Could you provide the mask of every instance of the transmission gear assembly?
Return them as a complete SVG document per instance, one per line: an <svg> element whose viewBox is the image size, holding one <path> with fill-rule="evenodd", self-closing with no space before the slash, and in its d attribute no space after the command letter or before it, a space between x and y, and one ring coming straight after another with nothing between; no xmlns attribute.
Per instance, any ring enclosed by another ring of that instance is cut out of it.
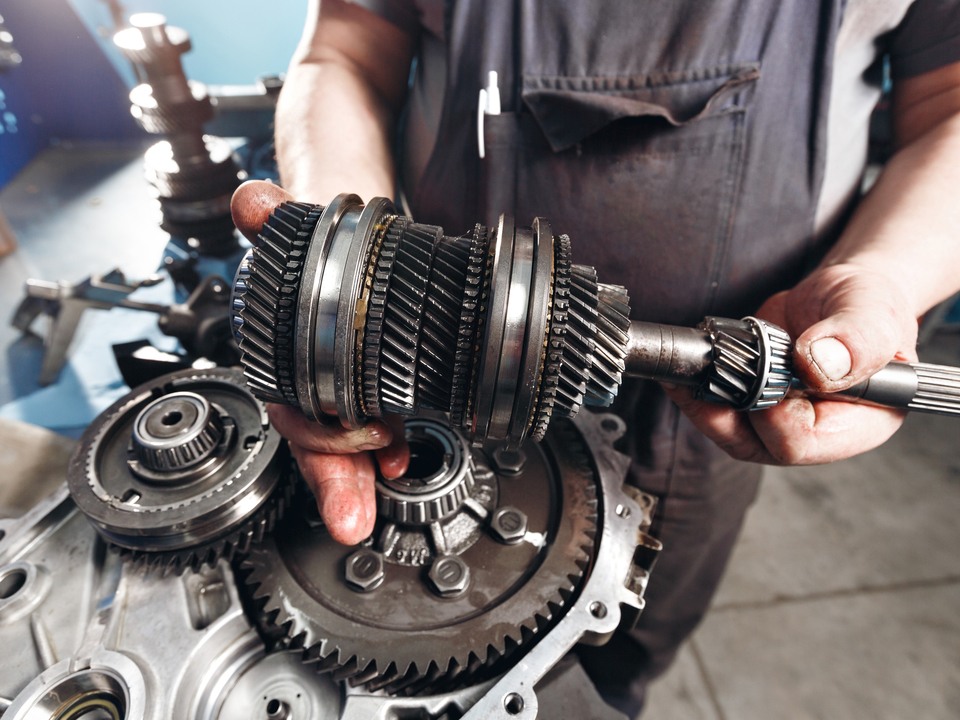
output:
<svg viewBox="0 0 960 720"><path fill-rule="evenodd" d="M568 651L578 642L599 642L636 620L659 543L648 535L654 499L624 485L629 460L612 447L626 428L616 416L588 413L553 423L541 443L472 445L439 414L407 420L410 468L402 478L376 481L378 517L374 534L361 546L347 548L332 541L259 401L244 387L242 374L232 370L189 371L167 375L132 391L100 416L81 440L61 490L19 520L0 519L0 646L24 650L0 655L0 713L14 720L97 716L133 720L231 720L239 716L339 720L422 718L426 720L530 720L562 712L602 720L624 720L604 704Z"/></svg>
<svg viewBox="0 0 960 720"><path fill-rule="evenodd" d="M445 236L443 228L420 224L398 214L389 201L379 197L364 205L356 195L340 195L327 207L294 202L283 203L271 215L238 270L233 295L233 321L248 384L261 399L298 406L311 420L332 414L348 429L388 412L410 415L426 409L448 412L450 424L476 443L495 438L516 446L526 438L542 439L553 417L575 417L583 405L610 406L625 375L692 385L701 398L743 410L766 409L779 403L791 388L803 389L792 373L792 341L785 331L759 319L706 318L696 329L629 321L629 299L624 288L598 282L594 268L572 263L570 239L554 235L548 223L538 218L525 228L504 214L494 230L478 225L462 237ZM926 364L892 363L863 383L839 394L851 399L899 408L960 416L960 369Z"/></svg>
<svg viewBox="0 0 960 720"><path fill-rule="evenodd" d="M278 433L269 426L264 406L242 385L242 377L236 370L214 369L176 373L139 387L112 405L87 429L69 467L68 482L74 501L108 542L133 554L141 563L179 570L230 557L237 551L245 551L271 529L289 501L292 460Z"/></svg>
<svg viewBox="0 0 960 720"><path fill-rule="evenodd" d="M285 203L274 212L237 275L234 298L234 320L248 382L261 399L298 405L309 418L336 414L350 428L385 412L414 414L422 409L450 412L452 425L470 436L520 442L528 436L542 438L552 417L573 417L582 405L607 406L616 393L625 364L628 300L622 287L599 284L592 268L571 263L569 240L555 237L546 221L536 220L531 227L518 227L505 215L495 230L477 226L463 237L445 237L440 227L419 224L401 216L381 197L364 206L355 195L340 195L326 208L298 203Z"/></svg>
<svg viewBox="0 0 960 720"><path fill-rule="evenodd" d="M283 628L290 641L321 669L366 688L406 694L440 691L489 678L544 634L568 610L595 559L600 482L581 434L571 425L561 423L540 446L527 442L519 450L505 451L493 442L471 452L460 434L433 420L417 418L406 423L413 461L409 472L399 482L378 482L379 522L369 542L356 549L337 544L317 521L315 510L289 520L269 539L243 562L266 621L273 628Z"/></svg>

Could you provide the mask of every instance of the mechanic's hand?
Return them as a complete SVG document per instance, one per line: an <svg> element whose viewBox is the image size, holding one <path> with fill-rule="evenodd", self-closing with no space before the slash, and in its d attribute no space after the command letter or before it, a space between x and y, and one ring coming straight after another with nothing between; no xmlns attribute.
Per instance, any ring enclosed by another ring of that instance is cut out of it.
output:
<svg viewBox="0 0 960 720"><path fill-rule="evenodd" d="M317 498L318 509L332 537L343 544L355 544L366 538L373 530L376 512L374 485L377 464L384 477L397 478L406 472L409 456L401 422L390 423L374 421L356 430L345 430L336 418L312 423L297 410L289 406L269 404L268 411L271 422L286 439L305 479ZM231 208L236 226L252 243L276 205L294 199L277 185L252 180L238 188L232 199Z"/></svg>
<svg viewBox="0 0 960 720"><path fill-rule="evenodd" d="M774 295L757 311L757 316L783 327L795 340L794 371L813 392L828 393L846 388L868 377L893 360L916 361L917 322L903 293L891 277L850 264L838 264L818 269L791 290ZM771 464L799 465L823 463L850 457L881 445L899 428L905 416L900 411L836 400L791 394L775 408L752 412L738 412L725 407L695 400L690 389L667 387L668 394L699 429L735 458Z"/></svg>

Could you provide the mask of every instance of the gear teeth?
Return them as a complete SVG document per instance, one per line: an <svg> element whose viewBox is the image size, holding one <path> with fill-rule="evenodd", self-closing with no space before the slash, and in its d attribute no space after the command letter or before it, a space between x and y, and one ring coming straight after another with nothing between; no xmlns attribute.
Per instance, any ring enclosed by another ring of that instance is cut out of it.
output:
<svg viewBox="0 0 960 720"><path fill-rule="evenodd" d="M779 328L754 318L745 318L741 321L710 317L698 326L712 336L714 347L714 361L707 379L698 390L698 395L706 400L728 404L739 410L766 408L779 403L789 390L791 379L791 342L789 336Z"/></svg>
<svg viewBox="0 0 960 720"><path fill-rule="evenodd" d="M459 238L441 242L443 235L439 235L429 281L430 291L427 296L417 377L417 394L423 407L440 410L450 409L451 389L451 369L454 365L461 311L463 305L465 282L470 254L470 239Z"/></svg>
<svg viewBox="0 0 960 720"><path fill-rule="evenodd" d="M571 245L569 236L561 235L554 241L554 272L550 306L550 319L544 367L531 436L536 441L543 440L554 411L562 366L569 306L571 258Z"/></svg>
<svg viewBox="0 0 960 720"><path fill-rule="evenodd" d="M442 229L438 227L405 223L387 233L376 267L373 291L368 309L368 323L364 352L365 399L368 408L410 414L418 403L426 408L446 410L450 404L450 377L455 358L456 338L469 250L465 242L443 242Z"/></svg>
<svg viewBox="0 0 960 720"><path fill-rule="evenodd" d="M625 369L626 345L628 340L629 316L629 301L626 289L620 286L598 284L598 307L596 328L594 361L590 367L585 405L607 407L615 400Z"/></svg>
<svg viewBox="0 0 960 720"><path fill-rule="evenodd" d="M571 265L569 307L562 360L555 403L555 411L563 417L574 417L584 403L591 368L594 362L595 344L594 340L597 317L598 294L595 270L589 266Z"/></svg>
<svg viewBox="0 0 960 720"><path fill-rule="evenodd" d="M271 532L283 518L290 506L294 491L294 484L289 477L281 480L279 485L261 507L238 527L219 539L180 550L168 552L147 552L131 550L111 545L122 557L127 558L138 571L167 575L171 574L180 575L188 569L197 572L205 565L214 566L221 559L231 561L245 555Z"/></svg>
<svg viewBox="0 0 960 720"><path fill-rule="evenodd" d="M384 321L391 275L396 256L397 247L408 222L407 218L397 218L384 235L380 250L374 264L374 273L367 313L362 352L363 384L363 396L368 416L377 417L382 415L380 400L381 360Z"/></svg>
<svg viewBox="0 0 960 720"><path fill-rule="evenodd" d="M296 318L296 303L304 257L314 230L323 210L322 206L288 201L275 209L262 228L257 243L242 263L234 287L234 325L246 378L251 389L261 400L297 405L297 399L294 376L294 341Z"/></svg>
<svg viewBox="0 0 960 720"><path fill-rule="evenodd" d="M489 236L486 228L478 224L474 228L470 238L469 251L465 272L464 288L459 316L451 383L450 402L451 425L460 428L466 428L475 390L477 368L476 364L480 355L478 344L482 328L484 308L489 287Z"/></svg>
<svg viewBox="0 0 960 720"><path fill-rule="evenodd" d="M261 630L268 638L284 633L280 644L301 651L304 662L314 665L317 671L372 692L381 691L397 696L415 696L445 692L495 676L554 626L575 599L594 555L597 526L597 478L582 436L571 423L561 422L554 425L546 440L554 452L562 452L564 485L577 500L577 520L564 539L562 555L543 562L558 562L544 578L550 580L527 615L513 624L483 631L488 637L454 644L450 652L427 658L404 654L399 644L398 656L391 657L389 649L356 640L366 636L357 629L356 621L327 606L320 590L286 585L298 581L274 570L284 564L284 552L276 536L254 551L243 564L245 591L258 611ZM327 609L313 613L308 602ZM336 624L327 624L334 616Z"/></svg>
<svg viewBox="0 0 960 720"><path fill-rule="evenodd" d="M380 361L380 406L386 411L409 415L413 413L417 405L416 382L419 352L419 341L423 327L427 287L439 229L428 226L407 225L397 243L396 254L391 267L382 327Z"/></svg>

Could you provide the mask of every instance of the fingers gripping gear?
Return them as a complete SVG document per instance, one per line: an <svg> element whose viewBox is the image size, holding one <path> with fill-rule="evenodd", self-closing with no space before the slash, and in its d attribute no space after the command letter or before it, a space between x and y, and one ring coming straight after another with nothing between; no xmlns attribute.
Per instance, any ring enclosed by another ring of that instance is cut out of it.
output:
<svg viewBox="0 0 960 720"><path fill-rule="evenodd" d="M518 227L504 215L495 231L479 226L463 237L446 237L442 229L397 216L389 202L381 198L364 206L356 196L340 195L327 207L285 202L271 215L239 272L234 287L234 321L248 383L258 398L297 406L310 418L336 414L347 428L389 412L412 415L424 409L450 412L451 424L472 439L489 438L518 443L527 437L542 438L553 414L572 418L583 405L607 406L613 401L624 369L629 307L625 289L598 283L593 268L571 264L569 238L555 238L547 222L537 219L530 228Z"/></svg>
<svg viewBox="0 0 960 720"><path fill-rule="evenodd" d="M763 409L778 404L785 396L791 385L791 339L782 329L753 317L737 320L709 317L699 326L709 334L713 344L713 363L707 377L697 392L702 398L714 402L722 402L741 410Z"/></svg>

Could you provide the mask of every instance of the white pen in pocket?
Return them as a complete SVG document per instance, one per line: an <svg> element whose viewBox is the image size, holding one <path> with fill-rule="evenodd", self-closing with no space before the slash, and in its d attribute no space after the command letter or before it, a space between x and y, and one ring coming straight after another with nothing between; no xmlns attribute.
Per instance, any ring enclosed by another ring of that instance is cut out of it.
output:
<svg viewBox="0 0 960 720"><path fill-rule="evenodd" d="M499 115L501 111L500 96L498 85L498 75L496 71L490 71L488 74L487 87L480 89L479 94L477 117L478 151L480 159L485 158L484 121L485 115Z"/></svg>

